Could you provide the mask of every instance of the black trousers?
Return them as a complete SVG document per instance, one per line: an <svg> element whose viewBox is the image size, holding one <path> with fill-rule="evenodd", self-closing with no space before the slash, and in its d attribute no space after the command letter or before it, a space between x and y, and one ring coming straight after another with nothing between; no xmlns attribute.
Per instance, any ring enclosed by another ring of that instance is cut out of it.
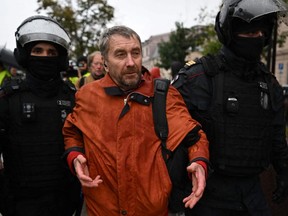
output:
<svg viewBox="0 0 288 216"><path fill-rule="evenodd" d="M190 210L188 208L186 211L186 216L272 216L271 211L266 200L263 192L261 186L260 180L258 176L239 177L227 176L217 173L213 173L208 179L204 194L200 201L196 204L194 208Z"/></svg>
<svg viewBox="0 0 288 216"><path fill-rule="evenodd" d="M2 183L0 186L0 213L4 216L72 216L77 208L81 202L80 184L76 178L65 181L66 184L61 184L61 187L53 188L51 187L47 189L45 187L37 188L26 188L22 190L17 190L11 187L8 180L4 175L0 176L0 183Z"/></svg>
<svg viewBox="0 0 288 216"><path fill-rule="evenodd" d="M78 204L76 200L71 200L71 198L63 194L55 193L53 194L47 194L39 196L40 197L21 199L17 199L9 200L14 202L11 206L11 202L9 207L14 206L11 208L7 208L5 213L4 211L2 216L59 216L71 216L73 215ZM79 196L80 198L80 193Z"/></svg>
<svg viewBox="0 0 288 216"><path fill-rule="evenodd" d="M185 214L185 216L271 216L270 212L268 209L264 210L260 210L249 213L248 210L238 210L224 209L206 206L200 203L199 203L192 209L186 209Z"/></svg>

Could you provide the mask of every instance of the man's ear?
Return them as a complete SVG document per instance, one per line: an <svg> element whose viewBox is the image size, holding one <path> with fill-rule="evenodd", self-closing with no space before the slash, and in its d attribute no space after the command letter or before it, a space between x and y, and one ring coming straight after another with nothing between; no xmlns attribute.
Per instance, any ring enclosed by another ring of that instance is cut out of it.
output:
<svg viewBox="0 0 288 216"><path fill-rule="evenodd" d="M103 66L104 64L104 68L107 74L109 71L106 63L105 60Z"/></svg>

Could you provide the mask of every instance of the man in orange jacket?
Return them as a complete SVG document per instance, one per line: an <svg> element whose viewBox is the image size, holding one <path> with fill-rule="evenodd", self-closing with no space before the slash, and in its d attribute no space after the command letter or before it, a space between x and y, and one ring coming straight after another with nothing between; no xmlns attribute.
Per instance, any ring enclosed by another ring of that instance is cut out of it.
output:
<svg viewBox="0 0 288 216"><path fill-rule="evenodd" d="M100 50L104 58L104 66L107 73L104 78L83 86L76 94L76 105L73 111L67 118L63 130L68 165L81 182L88 215L98 216L135 215L164 216L168 215L168 200L172 185L161 151L161 140L155 135L152 110L153 86L153 79L147 70L143 70L142 63L142 50L140 37L136 32L126 26L115 26L105 31L100 41ZM167 141L167 148L173 151L189 133L199 127L199 123L192 119L181 96L175 88L170 86L167 94L166 113L169 129L169 135ZM188 150L188 155L190 162L187 166L187 175L190 174L193 187L190 195L183 199L186 208L192 208L198 202L202 195L206 184L207 164L209 156L207 138L201 129L195 133L199 137Z"/></svg>

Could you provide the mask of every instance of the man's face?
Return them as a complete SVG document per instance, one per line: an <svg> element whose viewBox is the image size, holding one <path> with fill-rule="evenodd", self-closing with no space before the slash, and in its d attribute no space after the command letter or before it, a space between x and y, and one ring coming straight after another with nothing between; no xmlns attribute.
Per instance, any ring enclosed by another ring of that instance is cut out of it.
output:
<svg viewBox="0 0 288 216"><path fill-rule="evenodd" d="M260 30L256 30L258 31L245 32L236 34L240 37L247 38L256 38L263 37L264 35L264 33Z"/></svg>
<svg viewBox="0 0 288 216"><path fill-rule="evenodd" d="M141 79L142 56L141 49L141 45L137 39L133 37L129 38L126 38L120 35L114 35L110 37L109 49L108 54L106 62L106 70L117 85L124 91L136 88L138 85Z"/></svg>
<svg viewBox="0 0 288 216"><path fill-rule="evenodd" d="M96 75L97 76L101 76L103 74L104 70L103 64L104 64L103 58L101 54L95 54L95 56L94 56L90 66L89 71L90 72Z"/></svg>
<svg viewBox="0 0 288 216"><path fill-rule="evenodd" d="M30 55L33 56L49 56L54 57L52 56L57 56L59 55L58 51L55 46L49 43L43 42L39 42L41 43L38 43L32 47Z"/></svg>

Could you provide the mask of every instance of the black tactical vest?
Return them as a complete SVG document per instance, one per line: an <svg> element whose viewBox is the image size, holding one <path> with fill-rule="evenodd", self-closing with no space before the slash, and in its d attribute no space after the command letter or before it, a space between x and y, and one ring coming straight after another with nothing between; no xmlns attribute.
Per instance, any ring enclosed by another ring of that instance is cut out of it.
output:
<svg viewBox="0 0 288 216"><path fill-rule="evenodd" d="M272 146L272 120L275 114L276 107L273 96L272 74L269 73L262 64L257 65L256 69L250 73L243 73L238 69L235 71L226 64L226 59L221 55L213 56L209 55L201 58L194 62L186 63L185 67L179 71L179 76L172 83L181 93L193 118L200 122L207 136L210 143L210 160L213 167L217 171L227 175L240 176L254 175L259 173L270 164L270 154ZM204 71L206 76L202 75ZM248 75L248 77L243 76Z"/></svg>
<svg viewBox="0 0 288 216"><path fill-rule="evenodd" d="M64 163L61 158L64 151L64 143L62 133L62 129L66 116L71 112L74 105L74 92L67 86L63 84L57 95L47 98L42 98L35 95L28 90L21 90L9 96L9 115L8 130L9 142L4 148L5 171L10 177L11 188L21 191L29 191L29 193L41 193L45 191L61 187L69 175L69 170L64 167Z"/></svg>
<svg viewBox="0 0 288 216"><path fill-rule="evenodd" d="M211 106L209 111L212 122L210 138L211 143L210 147L211 161L215 169L229 175L252 175L260 172L269 165L272 140L272 119L273 115L270 92L267 82L264 77L248 82L238 77L230 72L216 74L212 79L214 94Z"/></svg>

